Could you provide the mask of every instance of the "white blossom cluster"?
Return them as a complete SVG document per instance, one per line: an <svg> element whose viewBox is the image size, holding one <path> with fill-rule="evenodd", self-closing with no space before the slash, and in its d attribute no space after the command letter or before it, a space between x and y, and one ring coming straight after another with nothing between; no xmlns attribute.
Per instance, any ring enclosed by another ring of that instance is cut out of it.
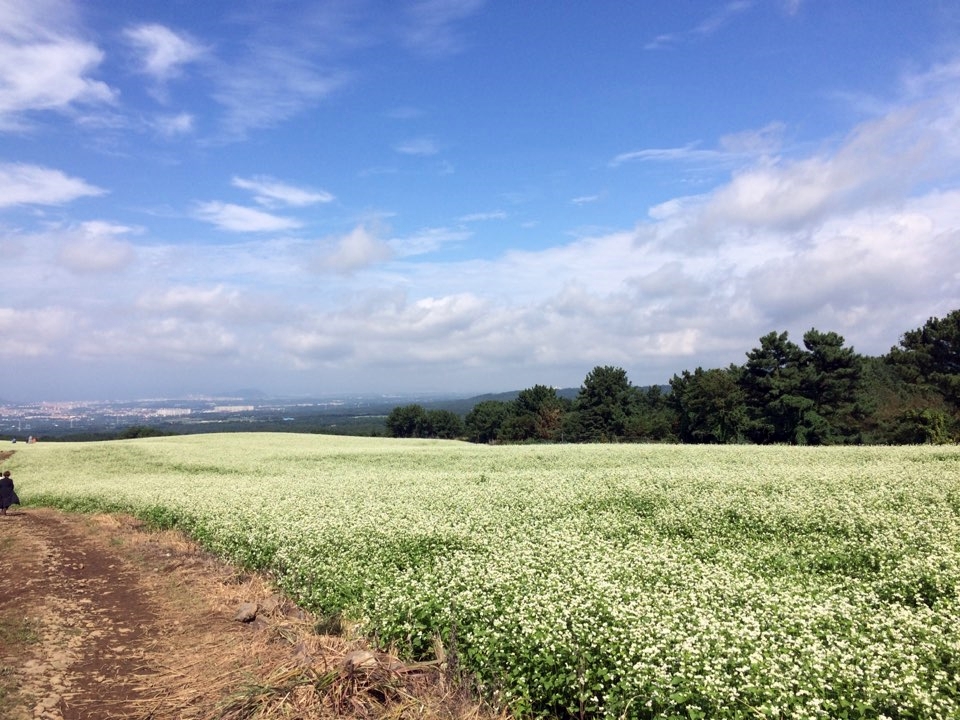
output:
<svg viewBox="0 0 960 720"><path fill-rule="evenodd" d="M522 713L620 718L960 718L960 449L943 447L825 448L610 445L479 446L450 442L264 434L232 434L81 444L38 444L13 456L22 499L70 508L132 511L158 524L183 528L216 552L245 565L270 570L288 594L320 613L345 616L382 644L413 657L429 656L438 641L487 696Z"/></svg>

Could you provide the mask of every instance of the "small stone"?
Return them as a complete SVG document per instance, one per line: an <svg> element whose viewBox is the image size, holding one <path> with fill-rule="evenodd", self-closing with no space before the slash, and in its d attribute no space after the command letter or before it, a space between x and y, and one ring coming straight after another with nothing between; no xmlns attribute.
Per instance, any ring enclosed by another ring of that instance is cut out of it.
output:
<svg viewBox="0 0 960 720"><path fill-rule="evenodd" d="M356 650L347 654L344 658L344 665L349 668L358 669L367 669L377 666L377 660L376 656L371 650Z"/></svg>
<svg viewBox="0 0 960 720"><path fill-rule="evenodd" d="M257 615L258 607L256 603L250 602L245 602L239 606L234 617L234 621L248 623L253 621Z"/></svg>

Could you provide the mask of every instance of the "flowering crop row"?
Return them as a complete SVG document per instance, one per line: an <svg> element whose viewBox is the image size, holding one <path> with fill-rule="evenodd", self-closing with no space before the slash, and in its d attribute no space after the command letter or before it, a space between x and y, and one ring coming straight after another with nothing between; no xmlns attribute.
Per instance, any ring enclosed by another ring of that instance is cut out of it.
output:
<svg viewBox="0 0 960 720"><path fill-rule="evenodd" d="M490 447L438 441L409 441L274 434L233 434L82 444L34 444L10 460L23 500L70 508L131 511L158 524L183 528L211 549L246 566L268 569L289 595L320 613L345 615L382 643L414 657L428 655L439 638L490 697L525 714L651 718L922 718L960 717L960 452L957 448L828 448L571 445Z"/></svg>

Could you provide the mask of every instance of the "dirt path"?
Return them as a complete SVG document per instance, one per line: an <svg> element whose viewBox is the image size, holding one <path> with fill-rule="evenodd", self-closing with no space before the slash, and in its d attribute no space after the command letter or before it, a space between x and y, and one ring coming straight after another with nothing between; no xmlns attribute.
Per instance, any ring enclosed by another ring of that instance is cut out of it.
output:
<svg viewBox="0 0 960 720"><path fill-rule="evenodd" d="M238 582L234 572L175 535L144 533L134 519L106 516L79 516L32 508L0 516L0 550L4 559L5 576L0 593L0 717L79 720L157 716L153 707L170 717L194 716L201 705L215 704L219 697L203 698L204 690L186 699L190 708L175 708L174 689L195 686L204 674L189 666L200 654L232 658L232 667L221 668L231 677L244 672L243 654L236 651L258 641L266 622L243 624L232 619L240 602L254 602L275 612L282 602L260 582Z"/></svg>
<svg viewBox="0 0 960 720"><path fill-rule="evenodd" d="M4 557L13 557L16 566L0 589L0 611L17 647L19 657L3 656L4 668L18 680L20 699L31 705L32 718L94 718L116 709L122 712L130 701L138 697L137 676L150 671L146 656L156 618L150 606L150 591L139 583L134 572L114 554L77 532L70 522L48 512L34 511L6 515L0 531L5 546L12 541L12 552L4 551Z"/></svg>
<svg viewBox="0 0 960 720"><path fill-rule="evenodd" d="M467 696L440 662L405 667L390 657L368 651L361 640L315 634L316 620L274 592L265 577L244 573L212 557L175 532L148 532L139 521L126 516L69 514L42 508L25 508L0 517L0 556L4 564L0 585L0 718L7 720L109 720L113 718L200 720L252 718L417 718L421 720L489 717ZM247 623L237 619L238 609L245 604L255 609L256 617Z"/></svg>

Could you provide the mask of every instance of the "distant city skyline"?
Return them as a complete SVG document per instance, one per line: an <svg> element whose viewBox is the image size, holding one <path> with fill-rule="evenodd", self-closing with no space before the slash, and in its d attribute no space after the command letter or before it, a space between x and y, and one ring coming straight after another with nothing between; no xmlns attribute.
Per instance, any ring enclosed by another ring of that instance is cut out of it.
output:
<svg viewBox="0 0 960 720"><path fill-rule="evenodd" d="M635 385L661 384L683 370L741 364L763 334L786 330L797 343L808 328L835 331L863 355L883 355L907 331L960 306L960 8L950 3L819 3L806 0L547 4L452 0L137 1L0 0L0 252L4 270L0 300L0 398L13 402L180 397L254 387L275 398L359 393L473 395L543 385L575 388L597 364L623 367Z"/></svg>

